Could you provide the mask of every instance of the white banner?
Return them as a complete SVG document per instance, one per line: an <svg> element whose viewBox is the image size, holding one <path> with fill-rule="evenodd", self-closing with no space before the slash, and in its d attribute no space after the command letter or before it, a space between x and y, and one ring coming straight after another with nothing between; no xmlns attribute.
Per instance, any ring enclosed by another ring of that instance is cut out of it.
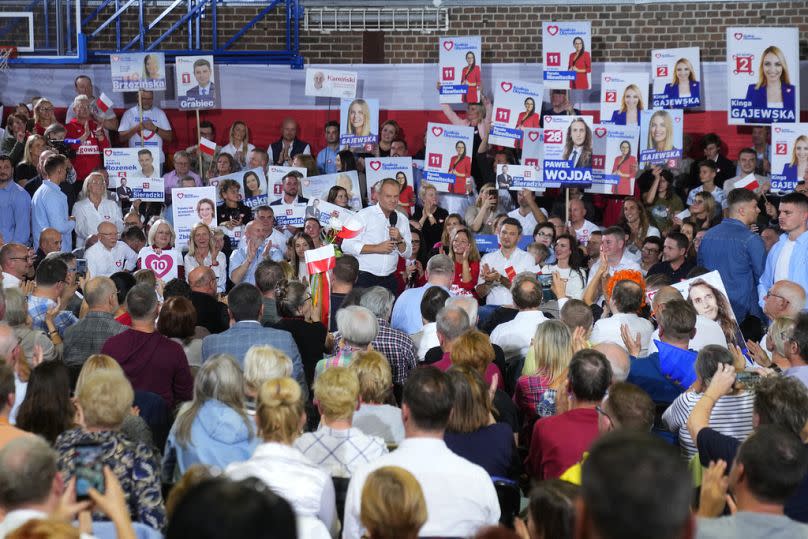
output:
<svg viewBox="0 0 808 539"><path fill-rule="evenodd" d="M651 51L651 69L653 85L652 91L653 95L651 108L692 108L701 106L701 75L700 50L697 46L686 48L660 49Z"/></svg>
<svg viewBox="0 0 808 539"><path fill-rule="evenodd" d="M358 76L356 72L350 71L341 71L330 69L310 68L305 70L305 95L315 97L329 97L353 99L356 95L357 84Z"/></svg>
<svg viewBox="0 0 808 539"><path fill-rule="evenodd" d="M473 182L471 175L471 155L474 132L473 127L439 124L430 122L427 127L426 154L424 180L434 185L438 191L465 194Z"/></svg>
<svg viewBox="0 0 808 539"><path fill-rule="evenodd" d="M218 87L215 80L214 58L212 55L176 57L176 89L179 108L183 110L211 109L217 107L219 101L218 92Z"/></svg>
<svg viewBox="0 0 808 539"><path fill-rule="evenodd" d="M539 128L543 89L541 85L527 83L520 81L507 80L499 81L494 91L494 104L491 131L489 135L489 143L495 145L501 145L513 148L520 147L524 128Z"/></svg>
<svg viewBox="0 0 808 539"><path fill-rule="evenodd" d="M439 94L441 103L475 103L481 100L482 91L481 62L481 36L467 36L465 37L441 37L438 42L439 54Z"/></svg>
<svg viewBox="0 0 808 539"><path fill-rule="evenodd" d="M112 87L113 92L133 92L141 89L151 91L162 91L166 89L166 76L165 57L163 53L148 52L150 53L142 53L114 54L110 55L110 68Z"/></svg>
<svg viewBox="0 0 808 539"><path fill-rule="evenodd" d="M783 193L793 191L800 180L808 180L808 124L804 123L790 125L777 125L772 128L771 143L772 150L771 169L771 190Z"/></svg>
<svg viewBox="0 0 808 539"><path fill-rule="evenodd" d="M622 73L611 72L602 74L601 83L601 95L600 116L602 124L628 125L638 125L640 111L647 109L649 101L648 88L649 84L648 73Z"/></svg>
<svg viewBox="0 0 808 539"><path fill-rule="evenodd" d="M175 187L172 191L172 211L174 227L177 236L176 245L177 249L183 249L188 245L191 229L197 222L202 222L211 227L217 227L216 201L216 188L211 186L184 188Z"/></svg>
<svg viewBox="0 0 808 539"><path fill-rule="evenodd" d="M591 85L590 76L592 71L591 50L591 22L542 22L543 66L543 80L545 87L556 89L589 89Z"/></svg>

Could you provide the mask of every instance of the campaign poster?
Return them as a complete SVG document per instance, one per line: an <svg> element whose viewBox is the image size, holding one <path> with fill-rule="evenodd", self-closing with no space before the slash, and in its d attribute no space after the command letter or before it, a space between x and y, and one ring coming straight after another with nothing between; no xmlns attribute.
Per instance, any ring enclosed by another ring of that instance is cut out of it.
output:
<svg viewBox="0 0 808 539"><path fill-rule="evenodd" d="M799 123L792 125L779 125L772 128L771 141L772 154L771 159L771 191L783 193L794 191L797 181L808 179L808 123Z"/></svg>
<svg viewBox="0 0 808 539"><path fill-rule="evenodd" d="M176 88L178 105L181 110L197 110L217 108L219 104L218 88L215 81L214 58L211 54L201 56L176 56Z"/></svg>
<svg viewBox="0 0 808 539"><path fill-rule="evenodd" d="M337 219L340 223L344 225L349 217L353 216L355 212L328 202L323 198L310 198L305 211L305 218L313 217L318 220L323 227L329 227L331 219Z"/></svg>
<svg viewBox="0 0 808 539"><path fill-rule="evenodd" d="M683 137L683 109L660 110L651 109L641 111L640 142L640 167L644 168L650 165L664 165L670 168L677 168L682 159Z"/></svg>
<svg viewBox="0 0 808 539"><path fill-rule="evenodd" d="M602 74L601 86L600 124L627 125L638 125L640 118L640 112L648 108L649 102L648 88L649 80L647 73L619 73L607 72Z"/></svg>
<svg viewBox="0 0 808 539"><path fill-rule="evenodd" d="M466 36L464 37L439 37L439 93L440 103L476 103L480 101L482 94L481 63L481 36Z"/></svg>
<svg viewBox="0 0 808 539"><path fill-rule="evenodd" d="M549 183L559 184L564 187L589 187L592 182L593 130L593 118L589 116L544 116L544 141L543 179L547 188Z"/></svg>
<svg viewBox="0 0 808 539"><path fill-rule="evenodd" d="M515 148L520 146L524 128L539 128L543 91L543 86L536 84L510 80L498 81L495 87L492 124L488 142L493 145L500 145Z"/></svg>
<svg viewBox="0 0 808 539"><path fill-rule="evenodd" d="M544 147L542 138L543 136L543 130L540 128L529 128L524 130L522 153L521 158L521 165L530 166L540 171L543 160Z"/></svg>
<svg viewBox="0 0 808 539"><path fill-rule="evenodd" d="M634 187L638 169L638 161L637 157L639 149L640 128L635 126L600 125L595 124L593 131L593 150L592 165L593 181L592 185L587 191L592 193L630 196L634 195Z"/></svg>
<svg viewBox="0 0 808 539"><path fill-rule="evenodd" d="M414 176L411 157L386 157L384 158L366 158L365 162L366 168L366 186L369 199L374 192L373 188L377 183L386 178L392 178L398 181L403 191L407 186L414 190Z"/></svg>
<svg viewBox="0 0 808 539"><path fill-rule="evenodd" d="M652 87L652 108L674 109L679 108L693 108L702 106L702 99L700 57L700 49L695 46L685 48L657 49L651 51Z"/></svg>
<svg viewBox="0 0 808 539"><path fill-rule="evenodd" d="M203 187L183 188L175 187L172 191L172 207L174 228L177 236L176 245L179 249L185 248L188 244L192 227L201 221L211 227L217 227L216 200L216 188L211 186Z"/></svg>
<svg viewBox="0 0 808 539"><path fill-rule="evenodd" d="M302 228L304 224L306 209L306 203L296 203L294 204L282 204L279 206L273 206L275 218L275 223L278 228L290 227Z"/></svg>
<svg viewBox="0 0 808 539"><path fill-rule="evenodd" d="M340 145L352 148L359 148L365 151L371 151L373 147L378 141L379 111L379 99L358 99L342 99L340 110Z"/></svg>
<svg viewBox="0 0 808 539"><path fill-rule="evenodd" d="M426 153L424 174L423 179L435 186L438 191L465 195L473 185L473 180L471 176L471 156L474 132L473 127L434 123L430 122L427 127Z"/></svg>
<svg viewBox="0 0 808 539"><path fill-rule="evenodd" d="M306 196L306 191L302 188L303 182L307 175L307 169L302 167L290 167L269 165L267 168L266 176L268 187L268 201L272 202L282 197L283 193L283 186L282 188L283 179L289 172L296 171L302 175L301 184L301 191L298 196Z"/></svg>
<svg viewBox="0 0 808 539"><path fill-rule="evenodd" d="M797 28L748 27L739 28L726 28L728 109L730 125L784 123L796 123L799 119L799 45Z"/></svg>
<svg viewBox="0 0 808 539"><path fill-rule="evenodd" d="M504 189L518 191L524 189L528 189L535 192L544 192L544 186L540 172L532 166L501 164L496 168L496 182L498 189Z"/></svg>
<svg viewBox="0 0 808 539"><path fill-rule="evenodd" d="M542 22L543 64L543 79L545 87L553 89L588 89L592 86L590 80L592 68L591 52L591 24L588 20L583 22Z"/></svg>
<svg viewBox="0 0 808 539"><path fill-rule="evenodd" d="M348 99L352 99L356 97L356 93L358 77L358 73L350 71L343 71L319 68L309 68L306 70L305 95L313 97L331 97Z"/></svg>
<svg viewBox="0 0 808 539"><path fill-rule="evenodd" d="M110 55L110 64L113 92L131 92L140 90L157 91L164 91L166 87L166 74L165 57L163 53L151 52L121 54L117 53Z"/></svg>
<svg viewBox="0 0 808 539"><path fill-rule="evenodd" d="M268 185L266 175L261 167L257 167L252 169L235 172L230 174L212 178L209 183L215 188L218 196L218 185L223 181L227 179L235 181L239 186L239 190L243 203L251 208L269 204Z"/></svg>
<svg viewBox="0 0 808 539"><path fill-rule="evenodd" d="M133 176L128 178L127 183L132 190L131 200L140 200L148 202L164 202L164 180L160 177L151 177Z"/></svg>
<svg viewBox="0 0 808 539"><path fill-rule="evenodd" d="M109 179L109 189L121 187L121 179L127 184L127 178L135 176L139 176L140 166L138 160L138 152L140 148L107 148L103 150L104 160L104 166L108 173Z"/></svg>

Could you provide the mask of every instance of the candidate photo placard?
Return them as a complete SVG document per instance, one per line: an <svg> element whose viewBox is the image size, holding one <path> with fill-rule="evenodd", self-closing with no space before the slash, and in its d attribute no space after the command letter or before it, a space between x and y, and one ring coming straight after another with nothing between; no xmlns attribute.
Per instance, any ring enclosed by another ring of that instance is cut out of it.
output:
<svg viewBox="0 0 808 539"><path fill-rule="evenodd" d="M176 246L181 249L185 248L189 242L191 227L200 222L204 223L211 227L217 227L216 198L216 188L212 186L184 188L175 187L172 191L172 209L174 228L177 237Z"/></svg>
<svg viewBox="0 0 808 539"><path fill-rule="evenodd" d="M160 177L150 177L134 176L127 179L127 184L132 190L131 200L140 200L148 202L160 202L164 201L164 180Z"/></svg>
<svg viewBox="0 0 808 539"><path fill-rule="evenodd" d="M530 166L539 171L543 162L544 149L543 140L543 130L540 128L528 128L524 130L523 137L522 146L521 165Z"/></svg>
<svg viewBox="0 0 808 539"><path fill-rule="evenodd" d="M176 73L176 86L178 106L182 110L196 110L217 108L219 103L218 89L215 78L214 58L211 54L201 56L180 56L176 57L175 69Z"/></svg>
<svg viewBox="0 0 808 539"><path fill-rule="evenodd" d="M218 195L218 185L223 181L227 179L235 181L239 186L239 191L243 203L250 208L254 208L259 206L268 204L272 199L270 198L266 174L260 166L252 169L235 172L230 174L212 178L209 182L211 186L215 187ZM218 202L222 202L219 198Z"/></svg>
<svg viewBox="0 0 808 539"><path fill-rule="evenodd" d="M771 140L771 191L781 193L786 193L794 190L798 181L803 180L808 180L808 123L799 123L792 125L780 125L772 127Z"/></svg>
<svg viewBox="0 0 808 539"><path fill-rule="evenodd" d="M352 148L360 148L366 151L371 151L373 146L378 142L379 110L379 99L366 99L358 98L353 100L347 99L342 99L340 109L340 145Z"/></svg>
<svg viewBox="0 0 808 539"><path fill-rule="evenodd" d="M439 52L439 91L440 103L478 103L481 99L482 93L481 64L481 36L465 36L463 37L441 37L438 42Z"/></svg>
<svg viewBox="0 0 808 539"><path fill-rule="evenodd" d="M640 167L644 168L651 165L664 165L670 168L677 168L682 159L683 137L683 109L661 110L642 110L641 115L640 140Z"/></svg>
<svg viewBox="0 0 808 539"><path fill-rule="evenodd" d="M348 99L352 99L356 97L356 93L358 76L357 72L318 68L308 68L306 72L305 95L313 97L331 97Z"/></svg>
<svg viewBox="0 0 808 539"><path fill-rule="evenodd" d="M341 224L345 224L348 218L354 215L354 211L344 208L328 202L323 198L316 197L310 199L305 211L305 218L313 217L318 220L323 227L330 226L332 219L337 219Z"/></svg>
<svg viewBox="0 0 808 539"><path fill-rule="evenodd" d="M103 150L104 162L104 166L108 173L109 181L109 188L118 188L121 184L121 180L136 176L142 176L139 172L141 170L138 160L138 152L140 148L107 148Z"/></svg>
<svg viewBox="0 0 808 539"><path fill-rule="evenodd" d="M651 108L660 108L667 109L700 107L702 103L700 52L699 47L689 47L685 48L657 49L651 51L652 87L652 99Z"/></svg>
<svg viewBox="0 0 808 539"><path fill-rule="evenodd" d="M291 226L293 227L302 228L304 224L307 203L296 203L294 204L282 204L279 206L273 206L276 226L280 228Z"/></svg>
<svg viewBox="0 0 808 539"><path fill-rule="evenodd" d="M398 181L402 191L408 187L414 191L414 177L411 157L384 157L382 158L366 158L365 162L366 170L366 185L369 196L373 192L372 189L377 183L386 178L392 178Z"/></svg>
<svg viewBox="0 0 808 539"><path fill-rule="evenodd" d="M361 192L360 190L358 172L354 170L330 174L321 175L309 177L304 177L301 181L302 193L307 199L319 198L325 201L331 188L335 186L342 187L346 191L350 208L357 211L362 208Z"/></svg>
<svg viewBox="0 0 808 539"><path fill-rule="evenodd" d="M474 127L435 123L429 122L427 128L427 138L426 142L424 180L434 185L438 191L459 194L466 194L468 189L474 184L471 175L471 156L474 132Z"/></svg>
<svg viewBox="0 0 808 539"><path fill-rule="evenodd" d="M592 182L593 130L593 118L589 116L545 116L543 133L544 145L543 179L547 188L552 184L559 184L566 187L573 186L589 187Z"/></svg>
<svg viewBox="0 0 808 539"><path fill-rule="evenodd" d="M592 69L591 52L591 24L588 20L574 22L542 22L543 78L545 87L555 89L588 89L592 86L590 78Z"/></svg>
<svg viewBox="0 0 808 539"><path fill-rule="evenodd" d="M625 125L638 125L640 112L649 108L649 97L648 93L649 83L648 73L626 73L604 72L601 78L601 105L600 114L601 124Z"/></svg>
<svg viewBox="0 0 808 539"><path fill-rule="evenodd" d="M795 123L799 121L800 102L799 97L799 36L797 28L731 27L726 29L728 109L730 125L784 123Z"/></svg>
<svg viewBox="0 0 808 539"><path fill-rule="evenodd" d="M528 189L535 192L544 192L544 185L541 177L541 173L532 166L517 165L499 164L496 170L496 182L498 189L504 189L518 191L524 189Z"/></svg>
<svg viewBox="0 0 808 539"><path fill-rule="evenodd" d="M302 167L289 167L271 165L267 167L266 176L268 187L268 201L272 202L282 197L283 193L282 180L290 171L296 171L302 175L304 180L307 175L307 169ZM303 180L301 180L301 191L298 195L306 197L306 192L303 188Z"/></svg>
<svg viewBox="0 0 808 539"><path fill-rule="evenodd" d="M489 136L489 144L500 145L515 148L520 146L524 128L538 128L540 124L540 118L543 90L541 85L512 80L501 80L495 86L492 124Z"/></svg>
<svg viewBox="0 0 808 539"><path fill-rule="evenodd" d="M123 54L117 53L110 55L110 66L113 92L130 92L139 90L162 91L166 90L166 74L165 57L163 53L153 52L145 53L129 53Z"/></svg>
<svg viewBox="0 0 808 539"><path fill-rule="evenodd" d="M639 126L623 126L595 124L593 131L593 151L592 164L593 180L592 185L587 191L592 193L630 196L634 194L634 188L638 167L638 158L640 130Z"/></svg>

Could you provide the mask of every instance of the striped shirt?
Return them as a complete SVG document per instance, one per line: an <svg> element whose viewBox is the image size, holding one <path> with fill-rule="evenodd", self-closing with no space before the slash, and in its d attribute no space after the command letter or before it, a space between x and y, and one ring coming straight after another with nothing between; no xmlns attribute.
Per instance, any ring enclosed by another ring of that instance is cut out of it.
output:
<svg viewBox="0 0 808 539"><path fill-rule="evenodd" d="M722 434L736 438L741 442L746 439L753 429L752 423L754 394L748 391L743 391L735 395L725 395L718 399L712 410L708 426ZM689 391L678 396L663 414L662 420L667 429L678 435L683 457L689 459L698 452L697 448L686 425L690 414L703 394Z"/></svg>

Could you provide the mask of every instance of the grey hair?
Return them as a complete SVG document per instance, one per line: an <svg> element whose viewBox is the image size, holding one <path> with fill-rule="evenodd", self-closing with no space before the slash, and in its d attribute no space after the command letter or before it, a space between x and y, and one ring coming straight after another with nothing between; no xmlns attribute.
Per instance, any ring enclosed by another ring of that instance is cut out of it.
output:
<svg viewBox="0 0 808 539"><path fill-rule="evenodd" d="M190 160L190 156L187 151L183 150L178 150L180 151L176 151L173 155L173 160L175 160L178 158L182 157L187 158Z"/></svg>
<svg viewBox="0 0 808 539"><path fill-rule="evenodd" d="M77 107L80 102L85 101L90 102L90 100L87 96L83 94L78 94L74 99L71 104L71 108L73 111Z"/></svg>
<svg viewBox="0 0 808 539"><path fill-rule="evenodd" d="M380 286L374 286L367 289L362 295L360 299L359 305L368 309L378 318L384 320L389 320L395 299L392 293L388 290Z"/></svg>
<svg viewBox="0 0 808 539"><path fill-rule="evenodd" d="M468 315L462 307L458 306L444 306L438 313L436 319L436 331L450 341L453 341L470 328L470 324Z"/></svg>
<svg viewBox="0 0 808 539"><path fill-rule="evenodd" d="M442 254L437 254L429 259L426 271L430 274L439 274L453 276L455 270L454 263L449 256Z"/></svg>
<svg viewBox="0 0 808 539"><path fill-rule="evenodd" d="M796 320L785 317L779 317L769 327L767 340L769 339L777 353L783 356L787 356L785 347L788 341L792 337L796 324ZM8 313L5 318L8 320Z"/></svg>
<svg viewBox="0 0 808 539"><path fill-rule="evenodd" d="M266 345L254 345L247 350L244 359L244 377L245 385L254 392L258 392L265 381L274 378L292 377L293 368L292 360L283 352L273 347Z"/></svg>
<svg viewBox="0 0 808 539"><path fill-rule="evenodd" d="M5 299L6 309L5 320L10 326L15 327L27 324L28 312L26 306L27 298L19 288L9 288L5 290Z"/></svg>
<svg viewBox="0 0 808 539"><path fill-rule="evenodd" d="M469 320L470 326L476 326L478 319L478 313L479 303L473 296L461 296L459 295L450 297L445 303L445 307L458 307L464 310L468 316Z"/></svg>
<svg viewBox="0 0 808 539"><path fill-rule="evenodd" d="M696 359L694 367L697 375L701 380L704 389L708 386L717 369L719 364L724 364L733 365L734 361L732 355L727 348L720 345L707 345L700 350Z"/></svg>
<svg viewBox="0 0 808 539"><path fill-rule="evenodd" d="M371 310L363 306L357 306L355 305L342 308L336 312L337 326L341 336L348 344L358 347L366 347L376 338L379 328L377 317ZM389 294L386 289L379 287L373 287L382 289Z"/></svg>
<svg viewBox="0 0 808 539"><path fill-rule="evenodd" d="M9 442L0 452L0 505L8 512L27 505L40 504L46 501L51 491L52 484L58 470L57 465L58 454L47 444L43 438L36 436L24 436Z"/></svg>

